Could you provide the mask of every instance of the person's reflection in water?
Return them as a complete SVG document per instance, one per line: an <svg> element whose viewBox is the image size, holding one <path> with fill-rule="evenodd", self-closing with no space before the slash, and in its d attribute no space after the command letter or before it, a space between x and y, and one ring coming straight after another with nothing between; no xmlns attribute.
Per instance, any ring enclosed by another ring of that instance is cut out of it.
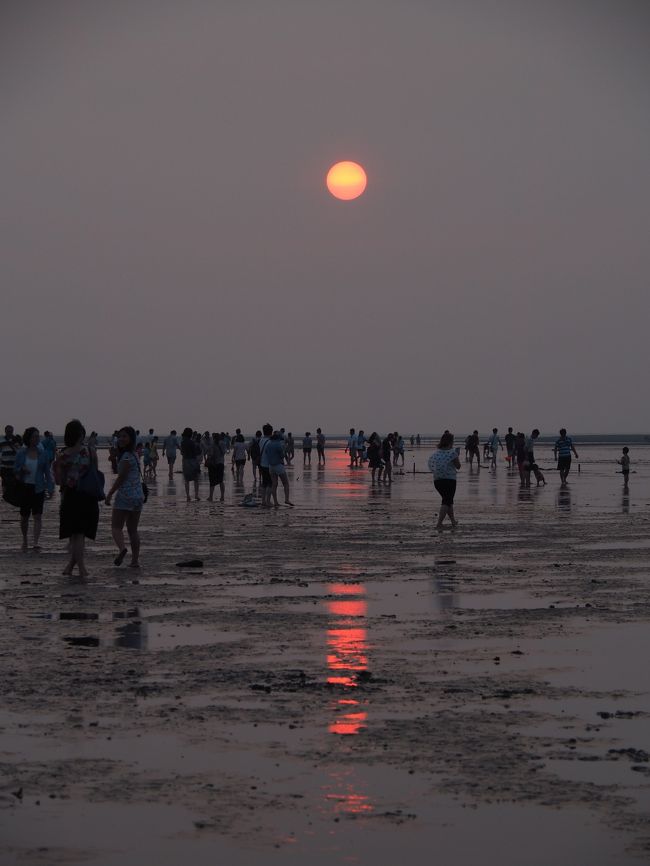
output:
<svg viewBox="0 0 650 866"><path fill-rule="evenodd" d="M629 489L626 485L623 489L622 502L622 514L630 514L630 502Z"/></svg>
<svg viewBox="0 0 650 866"><path fill-rule="evenodd" d="M474 496L479 496L480 490L479 484L480 478L480 466L474 467L473 463L470 463L467 474L468 484L468 493Z"/></svg>
<svg viewBox="0 0 650 866"><path fill-rule="evenodd" d="M443 615L448 614L457 608L457 596L454 591L453 580L453 575L448 571L436 571L433 576L433 590L432 594L439 611Z"/></svg>
<svg viewBox="0 0 650 866"><path fill-rule="evenodd" d="M533 502L533 498L531 488L521 487L518 492L517 501L521 504L529 504Z"/></svg>
<svg viewBox="0 0 650 866"><path fill-rule="evenodd" d="M559 489L556 498L556 504L559 511L567 512L571 512L571 495L569 486L564 486Z"/></svg>
<svg viewBox="0 0 650 866"><path fill-rule="evenodd" d="M147 625L140 620L136 620L125 624L117 628L118 637L114 641L114 646L123 648L143 650L147 649Z"/></svg>

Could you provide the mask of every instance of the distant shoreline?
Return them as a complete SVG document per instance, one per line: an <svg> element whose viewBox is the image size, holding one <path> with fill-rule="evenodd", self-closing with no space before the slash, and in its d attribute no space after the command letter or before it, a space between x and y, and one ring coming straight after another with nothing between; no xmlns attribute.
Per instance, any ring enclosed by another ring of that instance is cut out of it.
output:
<svg viewBox="0 0 650 866"><path fill-rule="evenodd" d="M583 447L609 445L650 445L650 434L577 434L569 433L576 445ZM326 448L339 447L345 447L349 434L326 434ZM421 434L421 448L436 446L441 434ZM538 444L553 444L558 437L559 433L549 434L540 434ZM107 448L109 443L110 435L100 434L98 444L98 448ZM295 447L298 452L301 448L302 434L294 434ZM161 434L155 433L158 437L158 445L161 449L164 439L170 434L166 432ZM462 445L465 439L466 433L455 434L456 443ZM486 430L480 433L480 442L486 441L490 431ZM58 445L63 444L63 434L58 434L54 437ZM406 449L411 448L410 435L404 437ZM253 432L243 434L247 442L253 435ZM504 432L500 431L499 434L503 440ZM417 448L417 444L412 447Z"/></svg>

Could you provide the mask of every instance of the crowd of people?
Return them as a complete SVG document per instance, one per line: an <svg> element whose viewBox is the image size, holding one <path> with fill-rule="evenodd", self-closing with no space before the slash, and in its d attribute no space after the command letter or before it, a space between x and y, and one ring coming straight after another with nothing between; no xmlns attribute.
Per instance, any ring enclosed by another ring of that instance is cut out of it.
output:
<svg viewBox="0 0 650 866"><path fill-rule="evenodd" d="M491 471L496 471L498 456L504 451L509 470L519 472L521 488L531 488L531 474L535 478L537 486L546 485L546 479L535 458L535 446L541 432L535 427L528 438L523 432L514 433L510 426L502 441L496 426L484 443L481 455L479 430L474 430L464 440L465 461L472 467L475 459L478 472L484 460ZM428 464L434 477L434 484L442 499L437 528L442 529L444 519L448 516L453 528L457 525L453 510L457 471L461 468L460 458L461 448L453 446L453 435L446 430ZM573 455L578 459L578 454L565 428L561 428L554 444L554 458L557 462L561 486L566 487ZM630 468L624 478L626 486Z"/></svg>
<svg viewBox="0 0 650 866"><path fill-rule="evenodd" d="M27 552L31 518L34 550L39 550L44 502L53 495L56 486L60 489L59 537L67 541L69 558L63 573L70 576L76 567L80 576L86 577L85 539L95 540L99 519L99 502L111 508L111 533L117 549L114 564L120 566L127 555L125 529L131 548L130 566L138 569L140 552L139 522L148 491L146 480L156 480L158 460L165 459L171 481L179 454L187 503L199 499L199 485L202 469L208 470L208 501L213 503L217 489L220 503L225 500L225 465L230 462L235 483L242 486L246 464L250 462L255 490L259 482L259 504L264 508L279 507L278 495L281 488L285 506L292 507L288 469L294 463L296 446L293 434L266 424L247 440L239 427L234 433L200 433L187 426L179 436L174 428L160 445L152 427L145 436L130 426L115 430L108 443L109 460L115 479L106 493L97 458L98 436L94 431L87 437L83 424L75 418L66 425L61 449L51 432L28 427L20 437L9 424L0 445L0 471L4 500L19 508L23 551ZM518 471L522 488L530 487L533 475L538 486L547 483L534 455L540 430L534 428L529 437L509 427L502 441L496 426L481 448L477 429L464 440L465 461L480 470L483 465L496 472L498 455L503 451L510 471ZM404 466L405 440L397 431L383 436L350 428L344 449L351 470L367 467L373 483L392 484L393 467ZM454 500L461 448L454 446L454 436L447 429L427 463L441 501L436 528L442 529L446 517L455 528ZM566 486L573 456L579 457L572 440L563 427L553 448L562 487ZM314 437L308 430L301 439L302 467L310 467L315 444L319 468L326 466L326 438L319 426ZM619 461L626 490L629 482L630 466L629 447L624 447ZM410 436L411 447L421 447L421 436Z"/></svg>
<svg viewBox="0 0 650 866"><path fill-rule="evenodd" d="M76 568L80 577L86 577L88 573L85 563L85 539L95 540L99 521L99 504L103 499L108 507L112 505L111 520L112 536L118 548L115 564L120 565L128 552L124 541L124 529L126 525L131 547L130 567L139 568L140 540L138 530L139 519L146 497L146 490L136 449L137 439L135 429L126 426L117 432L118 459L115 468L115 479L109 491L104 493L104 479L98 465L96 433L88 436L82 423L75 419L66 424L62 447L58 448L53 436L47 430L41 439L39 429L28 427L20 438L9 424L5 429L5 436L0 445L0 472L4 499L19 508L23 552L28 550L30 517L33 523L33 548L38 551L45 499L52 497L56 484L61 494L59 513L59 538L67 542L68 560L62 574L71 576Z"/></svg>

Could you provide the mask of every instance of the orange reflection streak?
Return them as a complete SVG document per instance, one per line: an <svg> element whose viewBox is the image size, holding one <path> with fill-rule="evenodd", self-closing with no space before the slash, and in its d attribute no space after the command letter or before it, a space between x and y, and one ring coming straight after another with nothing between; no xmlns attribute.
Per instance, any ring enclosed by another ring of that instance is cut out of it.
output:
<svg viewBox="0 0 650 866"><path fill-rule="evenodd" d="M365 727L365 723L367 719L367 713L362 712L358 713L348 713L329 725L329 732L342 735L353 735L358 734L361 729Z"/></svg>
<svg viewBox="0 0 650 866"><path fill-rule="evenodd" d="M330 775L331 783L325 787L331 791L325 795L325 800L334 806L334 814L347 814L361 816L373 812L373 806L368 796L358 793L355 788L353 771L339 771Z"/></svg>
<svg viewBox="0 0 650 866"><path fill-rule="evenodd" d="M365 729L368 721L367 704L363 688L359 690L358 674L368 669L368 648L367 632L359 618L367 616L367 602L365 598L366 588L358 583L333 583L328 586L328 594L344 598L325 601L325 606L331 618L327 632L327 657L328 675L327 682L343 689L332 704L333 717L328 726L328 733L342 736L355 736ZM326 787L326 803L334 809L334 814L347 814L358 818L372 813L374 808L368 796L359 792L355 783L355 772L347 768L331 774L330 783ZM356 577L356 572L350 566L342 565L342 578Z"/></svg>
<svg viewBox="0 0 650 866"><path fill-rule="evenodd" d="M328 683L355 690L358 686L356 677L357 673L368 669L368 646L366 629L358 626L358 618L367 616L367 602L364 597L366 588L359 584L343 584L339 583L328 586L330 594L349 596L344 600L325 601L327 612L335 617L327 631L327 665L329 670ZM364 727L367 720L367 714L358 701L347 696L339 698L335 705L336 717L329 726L330 733L342 735L355 735Z"/></svg>
<svg viewBox="0 0 650 866"><path fill-rule="evenodd" d="M334 615L356 617L365 616L367 612L367 603L363 600L354 601L347 600L343 601L331 601L327 603L327 610Z"/></svg>
<svg viewBox="0 0 650 866"><path fill-rule="evenodd" d="M329 585L328 589L332 595L365 595L366 590L364 586L357 584L336 583Z"/></svg>
<svg viewBox="0 0 650 866"><path fill-rule="evenodd" d="M364 498L368 495L365 485L362 487L360 483L344 482L338 481L336 482L324 482L322 486L324 489L333 491L336 498L348 499L355 498Z"/></svg>

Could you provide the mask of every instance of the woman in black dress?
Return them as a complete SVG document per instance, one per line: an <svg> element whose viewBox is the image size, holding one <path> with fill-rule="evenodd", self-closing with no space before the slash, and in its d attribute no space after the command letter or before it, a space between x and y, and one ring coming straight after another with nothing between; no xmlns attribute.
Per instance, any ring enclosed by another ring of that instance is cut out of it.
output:
<svg viewBox="0 0 650 866"><path fill-rule="evenodd" d="M84 445L86 431L81 422L75 419L66 424L64 439L64 447L59 454L55 466L55 475L57 483L61 489L60 528L59 535L60 539L70 539L69 550L71 556L62 574L71 576L74 566L78 566L80 576L85 578L88 574L85 565L85 538L95 539L97 530L99 515L99 507L97 499L77 489L79 481L88 471L91 465L97 465L97 457L95 449Z"/></svg>
<svg viewBox="0 0 650 866"><path fill-rule="evenodd" d="M187 502L191 502L190 495L190 482L194 485L194 494L195 501L199 501L199 489L200 467L201 448L193 436L191 428L185 428L182 434L180 449L182 457L182 466Z"/></svg>

